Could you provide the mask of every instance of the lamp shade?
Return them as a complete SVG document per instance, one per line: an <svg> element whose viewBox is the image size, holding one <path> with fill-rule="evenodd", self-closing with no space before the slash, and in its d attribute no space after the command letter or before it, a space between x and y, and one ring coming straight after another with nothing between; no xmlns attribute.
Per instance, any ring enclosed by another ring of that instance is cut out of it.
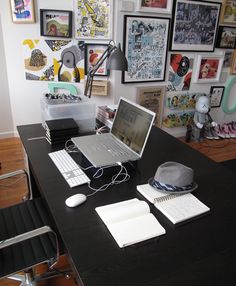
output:
<svg viewBox="0 0 236 286"><path fill-rule="evenodd" d="M120 43L116 48L111 54L107 60L107 65L106 65L108 70L114 70L127 71L128 69L128 63L126 58L124 54L121 50Z"/></svg>

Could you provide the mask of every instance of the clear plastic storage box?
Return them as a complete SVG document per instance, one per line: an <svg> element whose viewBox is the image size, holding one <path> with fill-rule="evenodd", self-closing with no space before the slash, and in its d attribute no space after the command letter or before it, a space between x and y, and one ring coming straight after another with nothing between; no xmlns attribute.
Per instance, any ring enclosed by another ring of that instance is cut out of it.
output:
<svg viewBox="0 0 236 286"><path fill-rule="evenodd" d="M73 118L79 126L79 132L87 132L95 130L96 118L96 106L94 102L86 98L81 100L80 102L70 103L58 103L60 104L54 103L52 104L47 102L46 98L41 98L41 106L42 124L45 128L45 121L48 120L64 118Z"/></svg>

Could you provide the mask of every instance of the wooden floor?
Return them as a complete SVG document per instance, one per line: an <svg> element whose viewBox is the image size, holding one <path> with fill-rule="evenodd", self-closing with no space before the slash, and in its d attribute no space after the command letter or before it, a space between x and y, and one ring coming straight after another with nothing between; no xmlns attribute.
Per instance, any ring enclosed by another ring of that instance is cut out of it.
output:
<svg viewBox="0 0 236 286"><path fill-rule="evenodd" d="M193 148L199 151L209 157L214 161L219 162L232 159L236 159L236 139L206 140L202 142L194 142L186 143L184 138L180 138L181 141ZM6 139L0 139L0 161L1 165L0 174L2 174L16 170L16 169L25 168L24 154L22 146L19 138L10 138ZM4 185L0 185L0 207L4 207L19 202L26 193L27 191L25 179L21 178L20 180L16 181L15 179L5 180ZM69 286L74 286L75 284L72 279L66 280L63 278L56 278L58 279L47 280L51 282L46 282L46 285L58 286L61 285ZM0 286L8 286L19 285L19 282L13 282L6 279L0 280ZM60 266L65 268L68 263L66 257L62 257L60 261Z"/></svg>
<svg viewBox="0 0 236 286"><path fill-rule="evenodd" d="M187 143L185 142L185 138L180 138L181 141L185 143L191 147L195 149L217 162L220 162L233 159L236 159L236 138L224 139L213 140L209 140L205 139L204 141L200 142L194 142L194 141Z"/></svg>

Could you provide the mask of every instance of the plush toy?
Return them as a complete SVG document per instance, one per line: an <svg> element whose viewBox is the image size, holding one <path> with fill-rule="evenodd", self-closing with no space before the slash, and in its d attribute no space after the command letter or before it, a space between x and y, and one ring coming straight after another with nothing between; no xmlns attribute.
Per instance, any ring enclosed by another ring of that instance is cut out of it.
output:
<svg viewBox="0 0 236 286"><path fill-rule="evenodd" d="M213 121L209 113L210 111L210 105L209 98L206 96L200 96L196 101L194 116L193 121L193 126L188 126L187 128L186 141L190 141L190 139L197 140L199 141L205 137L205 133L206 131L210 131L212 127L216 127L217 123Z"/></svg>

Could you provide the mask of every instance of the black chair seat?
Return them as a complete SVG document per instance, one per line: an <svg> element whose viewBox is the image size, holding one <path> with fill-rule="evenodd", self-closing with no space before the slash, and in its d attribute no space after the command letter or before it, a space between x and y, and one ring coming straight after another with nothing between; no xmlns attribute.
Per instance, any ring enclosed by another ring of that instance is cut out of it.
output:
<svg viewBox="0 0 236 286"><path fill-rule="evenodd" d="M47 233L40 236L28 239L28 240L0 249L0 277L2 278L26 269L41 263L50 261L56 258L57 252L57 247L53 233ZM37 198L37 199L26 201L10 207L0 209L0 242L26 232L45 226L53 226L52 222L49 217L48 212L41 198Z"/></svg>

